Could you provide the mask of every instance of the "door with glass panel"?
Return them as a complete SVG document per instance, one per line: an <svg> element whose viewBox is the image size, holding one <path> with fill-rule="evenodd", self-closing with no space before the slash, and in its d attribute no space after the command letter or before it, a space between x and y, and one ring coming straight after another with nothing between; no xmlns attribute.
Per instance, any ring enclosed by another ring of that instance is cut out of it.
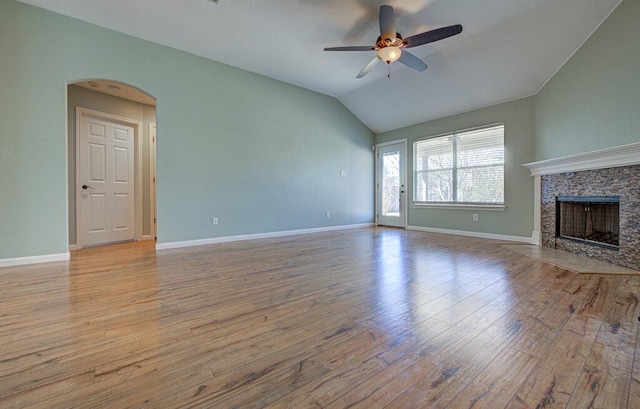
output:
<svg viewBox="0 0 640 409"><path fill-rule="evenodd" d="M376 220L378 225L401 227L406 227L406 141L381 144L376 146Z"/></svg>

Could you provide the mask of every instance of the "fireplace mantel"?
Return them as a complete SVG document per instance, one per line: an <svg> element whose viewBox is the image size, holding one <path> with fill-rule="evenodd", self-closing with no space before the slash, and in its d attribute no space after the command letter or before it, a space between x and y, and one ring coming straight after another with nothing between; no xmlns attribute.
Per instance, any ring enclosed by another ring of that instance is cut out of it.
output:
<svg viewBox="0 0 640 409"><path fill-rule="evenodd" d="M640 142L583 153L545 160L523 164L522 166L527 168L531 171L531 176L538 176L599 169L635 165L640 164Z"/></svg>

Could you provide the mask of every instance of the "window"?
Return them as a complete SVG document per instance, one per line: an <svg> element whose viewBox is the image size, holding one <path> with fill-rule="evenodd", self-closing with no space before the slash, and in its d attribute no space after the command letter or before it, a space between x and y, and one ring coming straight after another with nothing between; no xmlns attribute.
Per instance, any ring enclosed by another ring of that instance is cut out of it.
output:
<svg viewBox="0 0 640 409"><path fill-rule="evenodd" d="M414 142L414 204L487 205L504 205L504 125L500 124L476 129L456 132L420 140Z"/></svg>

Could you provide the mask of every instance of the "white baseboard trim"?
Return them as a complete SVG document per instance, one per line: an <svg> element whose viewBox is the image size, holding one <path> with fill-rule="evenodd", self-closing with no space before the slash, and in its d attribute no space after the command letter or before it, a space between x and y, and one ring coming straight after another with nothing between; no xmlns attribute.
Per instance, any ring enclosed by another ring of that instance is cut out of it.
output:
<svg viewBox="0 0 640 409"><path fill-rule="evenodd" d="M542 242L541 236L539 231L533 231L532 234L531 240L532 244L534 244L539 246L543 243Z"/></svg>
<svg viewBox="0 0 640 409"><path fill-rule="evenodd" d="M74 251L78 250L77 245L75 244L70 244L69 247L69 251Z"/></svg>
<svg viewBox="0 0 640 409"><path fill-rule="evenodd" d="M156 244L156 250L172 249L179 248L213 244L250 240L258 239L282 237L296 235L308 234L342 230L370 227L374 226L374 223L365 223L361 224L357 224L336 226L316 228L295 230L263 233L221 237L205 239L174 242L162 243Z"/></svg>
<svg viewBox="0 0 640 409"><path fill-rule="evenodd" d="M145 241L152 240L155 238L151 235L143 235L142 237L142 241Z"/></svg>
<svg viewBox="0 0 640 409"><path fill-rule="evenodd" d="M0 267L8 267L26 265L43 263L59 261L65 261L70 259L70 252L63 253L46 255L12 258L0 259Z"/></svg>
<svg viewBox="0 0 640 409"><path fill-rule="evenodd" d="M445 234L465 236L471 237L491 239L496 240L520 242L530 244L536 244L532 237L515 236L496 234L478 232L455 230L435 228L416 226L407 226L407 230L411 230Z"/></svg>

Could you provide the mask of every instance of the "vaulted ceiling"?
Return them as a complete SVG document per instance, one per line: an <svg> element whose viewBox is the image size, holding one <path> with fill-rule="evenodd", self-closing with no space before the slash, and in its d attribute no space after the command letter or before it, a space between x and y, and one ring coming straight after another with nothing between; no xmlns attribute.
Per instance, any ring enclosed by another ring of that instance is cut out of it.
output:
<svg viewBox="0 0 640 409"><path fill-rule="evenodd" d="M209 0L20 0L26 3L227 64L338 98L350 110L366 125L377 133L536 94L616 7L622 0L414 0L410 1L336 0L221 0L217 2ZM462 34L435 43L412 48L412 52L428 64L426 72L415 72L398 63L391 64L391 79L387 78L387 65L381 62L364 79L355 79L358 72L376 55L372 52L324 52L323 47L353 45L374 45L378 34L378 8L383 4L394 6L397 16L397 29L404 37L448 25L463 24Z"/></svg>

